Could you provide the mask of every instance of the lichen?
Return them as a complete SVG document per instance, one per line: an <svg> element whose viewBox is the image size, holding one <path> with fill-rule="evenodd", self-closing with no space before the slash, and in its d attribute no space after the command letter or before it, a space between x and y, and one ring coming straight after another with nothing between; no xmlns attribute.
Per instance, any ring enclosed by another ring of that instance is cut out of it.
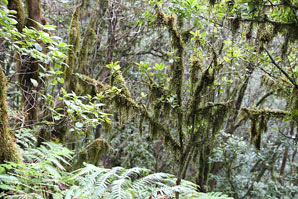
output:
<svg viewBox="0 0 298 199"><path fill-rule="evenodd" d="M191 91L191 95L193 95L194 89L199 79L198 77L199 73L199 72L201 69L201 60L200 60L194 56L191 57L190 74L190 79Z"/></svg>
<svg viewBox="0 0 298 199"><path fill-rule="evenodd" d="M255 145L255 147L259 150L261 146L262 134L267 131L268 126L267 125L268 122L271 117L279 118L283 118L285 116L289 116L290 114L289 112L281 110L265 109L260 109L252 108L250 109L245 107L241 109L241 115L246 114L249 118L251 123L250 126L250 137L251 143Z"/></svg>
<svg viewBox="0 0 298 199"><path fill-rule="evenodd" d="M194 120L197 109L200 104L201 100L201 95L208 87L209 86L213 84L214 80L215 71L214 69L211 75L208 68L203 73L200 81L197 85L192 96L191 97L190 102L187 109L189 110L187 116L187 123L190 124Z"/></svg>

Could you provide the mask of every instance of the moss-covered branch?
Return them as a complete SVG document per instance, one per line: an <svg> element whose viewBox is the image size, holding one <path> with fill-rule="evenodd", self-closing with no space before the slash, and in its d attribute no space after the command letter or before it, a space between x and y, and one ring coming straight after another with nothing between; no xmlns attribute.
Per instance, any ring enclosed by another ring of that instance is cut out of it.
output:
<svg viewBox="0 0 298 199"><path fill-rule="evenodd" d="M180 151L181 147L173 137L169 129L163 125L163 124L156 120L156 118L147 111L146 108L136 103L130 96L130 94L125 84L124 79L121 74L120 69L115 69L117 70L112 70L111 79L111 84L121 90L120 92L107 93L107 101L115 103L115 106L119 109L124 109L127 113L131 110L140 114L143 120L148 122L151 127L151 135L157 134L161 136L166 146L167 146L174 152ZM90 89L97 91L97 92L110 90L108 89L112 88L108 85L104 85L96 80L86 76L77 74L75 76L85 82L85 84L89 85Z"/></svg>
<svg viewBox="0 0 298 199"><path fill-rule="evenodd" d="M253 109L255 108L250 109L245 107L241 109L241 114L246 114L250 120L251 121L250 132L251 139L251 143L253 143L258 150L261 146L261 142L262 134L267 131L268 127L267 122L268 124L268 120L272 117L278 118L282 118L290 115L290 113L286 111L281 110L263 109Z"/></svg>
<svg viewBox="0 0 298 199"><path fill-rule="evenodd" d="M195 116L196 113L201 101L201 95L208 87L209 86L213 84L214 80L214 77L215 71L214 69L212 74L210 74L209 69L206 69L203 73L200 81L195 88L193 95L191 97L190 102L187 109L189 111L187 114L187 123L189 123L189 124L194 120Z"/></svg>

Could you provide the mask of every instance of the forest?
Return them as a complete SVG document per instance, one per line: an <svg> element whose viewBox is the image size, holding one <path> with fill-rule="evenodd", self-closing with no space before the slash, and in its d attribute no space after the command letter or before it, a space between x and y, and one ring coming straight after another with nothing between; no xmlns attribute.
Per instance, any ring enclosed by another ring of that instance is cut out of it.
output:
<svg viewBox="0 0 298 199"><path fill-rule="evenodd" d="M0 0L0 198L9 199L298 199L298 56L298 0L55 0Z"/></svg>

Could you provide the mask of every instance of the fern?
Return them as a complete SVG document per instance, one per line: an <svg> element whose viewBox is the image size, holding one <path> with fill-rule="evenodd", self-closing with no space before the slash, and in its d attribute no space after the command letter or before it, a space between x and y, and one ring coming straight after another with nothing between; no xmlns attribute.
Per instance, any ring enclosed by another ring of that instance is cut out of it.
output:
<svg viewBox="0 0 298 199"><path fill-rule="evenodd" d="M53 197L57 199L63 198L63 194L59 186L66 183L62 180L69 174L65 172L64 165L69 165L68 161L72 158L71 153L68 149L56 144L46 142L41 146L37 148L28 148L22 152L22 154L25 162L16 164L17 163L8 163L0 165L0 189L6 190L6 193L2 193L2 198L11 198L15 199L22 198L34 199L39 198L43 199Z"/></svg>
<svg viewBox="0 0 298 199"><path fill-rule="evenodd" d="M228 197L227 195L217 192L212 192L208 193L197 193L185 194L184 197L191 199L189 198L198 199L233 199L232 197Z"/></svg>
<svg viewBox="0 0 298 199"><path fill-rule="evenodd" d="M17 142L20 153L21 154L23 155L25 153L26 149L34 147L37 140L35 136L32 133L33 130L32 129L22 128L20 130L16 132L15 137L17 138Z"/></svg>
<svg viewBox="0 0 298 199"><path fill-rule="evenodd" d="M155 198L155 199L167 197L174 197L175 193L178 191L183 199L194 199L198 198L203 199L232 199L219 193L202 193L196 192L198 186L188 181L182 181L181 185L176 186L176 179L173 175L164 173L151 173L149 169L137 168L126 169L119 167L115 167L111 169L100 168L89 164L85 164L85 167L75 171L69 179L74 185L67 190L65 199L78 198L84 198L93 199L97 198L108 199L140 199Z"/></svg>
<svg viewBox="0 0 298 199"><path fill-rule="evenodd" d="M176 192L180 193L182 199L232 199L219 193L202 193L196 192L198 186L188 181L182 181L180 186L176 186L176 179L173 175L165 173L152 173L150 170L142 168L135 168L127 169L120 167L115 167L111 169L100 168L90 164L85 164L85 167L71 173L65 172L64 165L69 165L69 162L72 158L72 152L63 146L53 143L47 142L36 148L30 148L30 144L22 153L25 163L9 163L0 165L0 189L7 191L0 194L0 198L9 198L16 199L20 198L35 199L44 199L48 198L61 199L71 199L75 198L94 199L149 199L173 198Z"/></svg>

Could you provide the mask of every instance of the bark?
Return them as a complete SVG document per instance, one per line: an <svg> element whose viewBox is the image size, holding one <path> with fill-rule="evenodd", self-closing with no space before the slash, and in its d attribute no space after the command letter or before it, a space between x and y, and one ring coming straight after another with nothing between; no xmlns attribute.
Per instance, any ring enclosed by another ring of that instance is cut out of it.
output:
<svg viewBox="0 0 298 199"><path fill-rule="evenodd" d="M29 27L33 27L38 30L40 29L40 28L36 22L40 23L38 24L42 24L45 22L43 22L44 20L42 16L40 4L40 0L27 0L26 3L27 3L28 15L28 21L26 25Z"/></svg>
<svg viewBox="0 0 298 199"><path fill-rule="evenodd" d="M39 66L39 61L35 59L29 58L29 60L23 64L19 64L19 82L21 86L23 97L23 106L26 112L28 112L28 116L26 120L28 124L35 124L38 120L38 116L39 106L38 102L39 96L38 92L40 91L41 85L40 87L41 82L39 76L40 67ZM36 22L42 24L42 18L40 4L40 0L27 0L26 3L27 3L28 17L26 26L30 28L31 27L39 30L40 28ZM39 87L35 87L32 83L32 79L37 81L39 83Z"/></svg>
<svg viewBox="0 0 298 199"><path fill-rule="evenodd" d="M16 17L16 21L17 19L18 24L16 25L19 32L22 32L23 27L24 29L25 24L25 20L24 9L22 3L22 1L20 0L8 0L8 6L7 6L9 10L13 10L17 12Z"/></svg>
<svg viewBox="0 0 298 199"><path fill-rule="evenodd" d="M38 119L38 99L39 97L38 92L40 89L40 84L36 89L33 85L31 79L35 80L40 83L39 76L39 64L38 60L33 59L29 57L17 57L18 74L19 74L18 78L22 92L23 106L24 111L28 113L26 120L27 124L34 124ZM9 9L17 11L16 18L17 22L18 20L17 28L20 33L25 26L30 27L36 28L35 29L39 30L40 28L36 22L41 24L45 24L45 20L42 18L40 4L40 0L26 0L28 14L27 23L25 25L25 14L23 5L21 0L8 0L8 7ZM22 62L21 60L27 60Z"/></svg>
<svg viewBox="0 0 298 199"><path fill-rule="evenodd" d="M15 143L12 135L9 131L8 117L8 113L6 101L6 91L7 83L6 78L1 65L0 66L0 164L10 161L13 162L19 162L21 161L21 157L19 153Z"/></svg>

